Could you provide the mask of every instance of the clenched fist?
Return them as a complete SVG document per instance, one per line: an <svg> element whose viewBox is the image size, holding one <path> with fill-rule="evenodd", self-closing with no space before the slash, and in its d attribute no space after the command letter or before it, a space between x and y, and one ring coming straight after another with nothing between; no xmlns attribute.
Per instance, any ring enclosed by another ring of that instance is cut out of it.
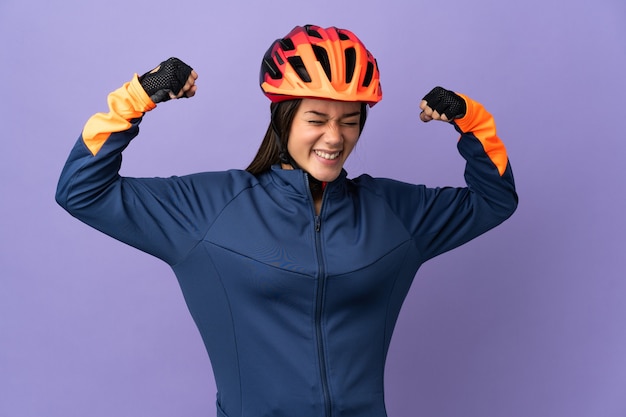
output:
<svg viewBox="0 0 626 417"><path fill-rule="evenodd" d="M422 100L419 107L422 111L419 118L424 122L428 122L432 120L438 120L450 122L465 115L467 108L465 100L458 95L451 91L438 86L431 90Z"/></svg>
<svg viewBox="0 0 626 417"><path fill-rule="evenodd" d="M195 94L197 87L194 82L198 77L197 73L188 65L177 58L169 58L154 69L141 76L139 79L141 85L154 103L163 102L172 99L186 97L191 97Z"/></svg>

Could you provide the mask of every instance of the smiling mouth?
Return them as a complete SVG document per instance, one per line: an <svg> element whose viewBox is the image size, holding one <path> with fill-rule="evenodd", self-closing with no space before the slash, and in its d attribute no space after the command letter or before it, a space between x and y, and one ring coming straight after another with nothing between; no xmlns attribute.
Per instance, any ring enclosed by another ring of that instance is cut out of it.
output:
<svg viewBox="0 0 626 417"><path fill-rule="evenodd" d="M314 153L318 156L324 159L331 160L338 158L341 153L341 151L332 153L322 152L323 151L314 150Z"/></svg>

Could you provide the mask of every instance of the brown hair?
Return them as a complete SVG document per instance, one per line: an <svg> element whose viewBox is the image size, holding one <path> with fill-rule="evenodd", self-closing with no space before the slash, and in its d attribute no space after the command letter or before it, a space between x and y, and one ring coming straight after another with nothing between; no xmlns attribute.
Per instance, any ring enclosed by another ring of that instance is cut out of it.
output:
<svg viewBox="0 0 626 417"><path fill-rule="evenodd" d="M271 113L271 120L261 144L254 158L245 170L256 176L271 169L271 166L281 162L280 154L281 148L286 152L289 134L293 120L302 100L300 99L293 99L276 103L272 103L270 107ZM362 132L367 115L367 104L362 102L361 107L360 128L359 133ZM280 140L280 148L278 143Z"/></svg>
<svg viewBox="0 0 626 417"><path fill-rule="evenodd" d="M289 133L293 119L302 99L294 99L277 103L272 103L270 107L271 113L271 120L261 144L256 155L246 170L254 175L258 175L270 169L272 165L280 163L280 150L278 142L280 141L280 147L286 150Z"/></svg>

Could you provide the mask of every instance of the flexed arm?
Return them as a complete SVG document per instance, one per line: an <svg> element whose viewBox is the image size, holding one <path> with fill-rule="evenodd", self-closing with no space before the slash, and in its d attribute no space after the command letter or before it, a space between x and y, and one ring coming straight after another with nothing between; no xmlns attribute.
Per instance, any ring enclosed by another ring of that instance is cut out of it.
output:
<svg viewBox="0 0 626 417"><path fill-rule="evenodd" d="M94 157L112 134L128 131L128 142L137 134L137 129L131 129L132 125L139 122L145 113L152 110L156 107L156 103L174 98L191 97L196 93L197 87L194 82L198 77L197 73L189 66L176 58L171 58L161 63L157 68L139 77L135 76L131 81L126 83L120 88L109 95L108 99L109 113L95 113L86 124L81 135L82 140Z"/></svg>
<svg viewBox="0 0 626 417"><path fill-rule="evenodd" d="M422 100L420 104L420 118L424 123L433 120L438 120L452 123L462 135L468 134L478 139L487 154L502 176L507 168L508 158L504 145L497 135L493 117L487 112L483 106L465 96L440 87L434 87Z"/></svg>
<svg viewBox="0 0 626 417"><path fill-rule="evenodd" d="M494 119L481 104L465 96L437 86L427 94L420 103L420 119L424 122L435 120L449 123L461 134L457 144L458 150L466 161L464 177L467 187L441 187L431 188L421 185L404 184L397 190L391 192L392 183L381 189L388 195L389 202L403 220L424 260L429 259L463 244L501 223L513 214L517 206L517 197L513 177L506 150L496 132Z"/></svg>
<svg viewBox="0 0 626 417"><path fill-rule="evenodd" d="M145 113L156 108L155 101L160 102L174 98L191 97L196 93L195 81L199 75L179 59L171 58L141 77L136 76L108 96L109 112L96 114L89 119L67 160L58 183L56 201L71 214L91 226L108 234L117 239L163 258L176 258L176 250L184 251L186 244L178 241L173 251L172 234L193 236L193 230L182 234L181 229L200 227L187 219L181 219L180 210L186 210L186 215L191 218L201 210L199 203L193 199L181 198L185 191L194 188L193 180L187 178L151 179L124 178L119 175L122 159L122 152L139 132L139 125ZM168 248L161 242L168 242Z"/></svg>

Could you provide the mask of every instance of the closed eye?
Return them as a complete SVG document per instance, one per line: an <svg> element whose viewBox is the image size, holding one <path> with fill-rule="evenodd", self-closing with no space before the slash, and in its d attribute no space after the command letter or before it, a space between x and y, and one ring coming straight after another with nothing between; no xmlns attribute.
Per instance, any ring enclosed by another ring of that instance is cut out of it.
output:
<svg viewBox="0 0 626 417"><path fill-rule="evenodd" d="M358 126L360 123L360 116L361 114L360 111L344 115L339 119L339 123L344 126L351 127ZM307 122L312 125L322 125L329 122L328 115L314 110L304 112L310 116L321 117L316 119L308 119Z"/></svg>
<svg viewBox="0 0 626 417"><path fill-rule="evenodd" d="M358 126L360 123L360 118L351 117L351 118L346 119L342 119L340 123L345 126L351 127L354 126Z"/></svg>

